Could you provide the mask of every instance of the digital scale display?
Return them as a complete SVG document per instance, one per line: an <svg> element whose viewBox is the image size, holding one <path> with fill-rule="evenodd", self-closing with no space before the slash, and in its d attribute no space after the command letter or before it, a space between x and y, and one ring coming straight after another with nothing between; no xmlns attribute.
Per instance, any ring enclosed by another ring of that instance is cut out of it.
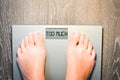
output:
<svg viewBox="0 0 120 80"><path fill-rule="evenodd" d="M68 28L46 28L46 39L68 39Z"/></svg>

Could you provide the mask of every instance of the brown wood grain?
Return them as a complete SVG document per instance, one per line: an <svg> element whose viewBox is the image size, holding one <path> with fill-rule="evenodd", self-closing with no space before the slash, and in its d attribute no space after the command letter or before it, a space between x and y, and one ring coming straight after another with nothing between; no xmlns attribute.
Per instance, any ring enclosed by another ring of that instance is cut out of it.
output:
<svg viewBox="0 0 120 80"><path fill-rule="evenodd" d="M88 25L89 24L102 25L104 30L103 35L103 48L102 67L102 80L120 80L120 0L0 0L0 80L12 80L12 73L13 75L12 68L12 50L11 35L11 25L16 24L79 24L84 24Z"/></svg>

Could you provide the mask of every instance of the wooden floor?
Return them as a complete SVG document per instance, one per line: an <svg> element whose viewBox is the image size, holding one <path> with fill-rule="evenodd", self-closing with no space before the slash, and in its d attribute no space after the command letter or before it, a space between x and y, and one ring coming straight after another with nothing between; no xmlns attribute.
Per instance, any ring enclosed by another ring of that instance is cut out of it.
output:
<svg viewBox="0 0 120 80"><path fill-rule="evenodd" d="M11 25L16 24L79 24L89 24L102 25L104 30L103 35L103 48L102 67L102 80L120 80L120 0L0 0L0 80L12 80L12 74L13 76L12 67L12 52L11 45L12 47L11 38Z"/></svg>

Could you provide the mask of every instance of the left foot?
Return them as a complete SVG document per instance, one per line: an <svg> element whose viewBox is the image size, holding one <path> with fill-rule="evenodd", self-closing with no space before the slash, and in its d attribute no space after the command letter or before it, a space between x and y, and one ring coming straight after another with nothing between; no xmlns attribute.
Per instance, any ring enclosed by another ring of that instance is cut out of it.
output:
<svg viewBox="0 0 120 80"><path fill-rule="evenodd" d="M73 34L70 38L68 47L66 55L67 55L67 67L66 76L66 80L88 80L88 78L94 66L95 62L95 58L96 54L95 51L92 47L92 45L86 36L86 35L78 33L79 32L77 32Z"/></svg>
<svg viewBox="0 0 120 80"><path fill-rule="evenodd" d="M36 32L37 33L31 33L25 37L24 41L23 39L20 45L22 47L18 48L17 53L18 56L17 61L23 76L24 80L42 80L46 79L44 77L44 68L45 64L46 52L44 44L44 41L42 35L40 33Z"/></svg>

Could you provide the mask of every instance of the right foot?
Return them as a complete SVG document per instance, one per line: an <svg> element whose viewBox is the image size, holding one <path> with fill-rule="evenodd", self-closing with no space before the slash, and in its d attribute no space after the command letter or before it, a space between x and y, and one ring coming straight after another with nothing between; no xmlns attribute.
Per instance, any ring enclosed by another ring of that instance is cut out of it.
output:
<svg viewBox="0 0 120 80"><path fill-rule="evenodd" d="M24 80L44 80L44 68L45 64L46 52L44 44L44 41L42 35L39 33L32 33L28 35L27 35L24 40L22 40L20 47L21 45L20 49L19 47L17 52L18 56L17 60L21 71L24 78Z"/></svg>
<svg viewBox="0 0 120 80"><path fill-rule="evenodd" d="M94 49L92 49L92 46L90 42L86 36L86 35L78 33L78 32L74 33L70 38L70 39L67 51L67 69L66 76L66 80L87 80L94 66L95 62L95 58L96 54Z"/></svg>

